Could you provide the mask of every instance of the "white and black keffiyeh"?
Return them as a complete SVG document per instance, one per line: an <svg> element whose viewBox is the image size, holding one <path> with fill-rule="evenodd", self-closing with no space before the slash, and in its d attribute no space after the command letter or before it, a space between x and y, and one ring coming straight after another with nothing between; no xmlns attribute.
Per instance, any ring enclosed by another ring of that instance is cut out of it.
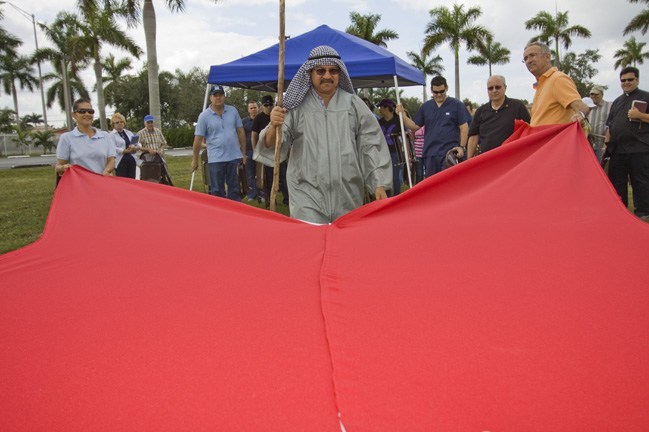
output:
<svg viewBox="0 0 649 432"><path fill-rule="evenodd" d="M298 106L303 100L309 90L312 86L310 75L311 70L317 66L334 65L338 66L340 70L338 89L339 88L349 93L354 93L353 86L345 65L336 50L328 46L322 45L311 50L308 60L301 66L291 81L286 91L284 99L284 107L288 109L292 109Z"/></svg>

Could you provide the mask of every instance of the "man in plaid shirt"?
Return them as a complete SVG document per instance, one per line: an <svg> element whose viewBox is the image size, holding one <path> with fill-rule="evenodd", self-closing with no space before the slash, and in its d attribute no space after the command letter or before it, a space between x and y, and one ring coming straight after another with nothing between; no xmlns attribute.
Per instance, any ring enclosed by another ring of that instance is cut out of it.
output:
<svg viewBox="0 0 649 432"><path fill-rule="evenodd" d="M166 139L160 130L155 127L155 118L151 115L144 116L144 123L145 127L138 132L139 138L139 142L142 146L143 151L154 154L157 153L164 157L164 150L167 145Z"/></svg>

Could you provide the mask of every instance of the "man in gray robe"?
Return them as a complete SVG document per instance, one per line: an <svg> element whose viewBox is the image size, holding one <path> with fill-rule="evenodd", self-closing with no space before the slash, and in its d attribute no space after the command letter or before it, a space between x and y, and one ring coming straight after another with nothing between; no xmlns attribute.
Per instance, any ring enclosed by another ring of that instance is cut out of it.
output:
<svg viewBox="0 0 649 432"><path fill-rule="evenodd" d="M390 189L392 184L392 171L391 160L386 142L376 119L361 98L355 95L346 67L335 50L327 46L319 46L311 51L308 59L297 72L287 89L283 107L275 107L271 112L271 123L260 133L259 142L265 144L257 146L260 150L255 159L267 165L272 165L276 134L276 126L282 125L282 155L284 160L290 147L290 156L287 173L290 213L292 217L314 223L329 223L363 204L366 192L374 196L377 200L387 198L386 189Z"/></svg>

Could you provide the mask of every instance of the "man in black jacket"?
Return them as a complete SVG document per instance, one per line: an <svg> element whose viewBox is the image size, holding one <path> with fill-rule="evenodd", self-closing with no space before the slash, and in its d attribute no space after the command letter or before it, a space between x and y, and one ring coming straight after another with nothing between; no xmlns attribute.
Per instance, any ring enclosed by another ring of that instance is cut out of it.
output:
<svg viewBox="0 0 649 432"><path fill-rule="evenodd" d="M635 214L644 219L649 219L649 115L646 108L649 103L649 93L638 88L639 82L639 69L632 67L625 67L620 73L621 86L624 93L613 102L607 121L608 128L605 140L611 157L609 162L608 177L626 206L628 203L628 181L630 180L633 191Z"/></svg>

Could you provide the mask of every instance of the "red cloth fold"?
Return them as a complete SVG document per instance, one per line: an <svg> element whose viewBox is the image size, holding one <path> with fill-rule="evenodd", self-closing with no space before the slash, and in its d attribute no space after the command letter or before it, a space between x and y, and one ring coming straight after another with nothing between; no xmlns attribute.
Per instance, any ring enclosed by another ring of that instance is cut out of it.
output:
<svg viewBox="0 0 649 432"><path fill-rule="evenodd" d="M519 124L512 139L500 148L446 170L401 195L357 209L329 226L313 226L234 202L164 186L118 178L106 178L75 167L66 174L56 192L44 233L37 243L0 257L0 430L140 430L339 431L339 414L347 431L516 430L647 430L649 426L649 268L646 264L649 227L626 211L608 182L577 124L532 129Z"/></svg>

